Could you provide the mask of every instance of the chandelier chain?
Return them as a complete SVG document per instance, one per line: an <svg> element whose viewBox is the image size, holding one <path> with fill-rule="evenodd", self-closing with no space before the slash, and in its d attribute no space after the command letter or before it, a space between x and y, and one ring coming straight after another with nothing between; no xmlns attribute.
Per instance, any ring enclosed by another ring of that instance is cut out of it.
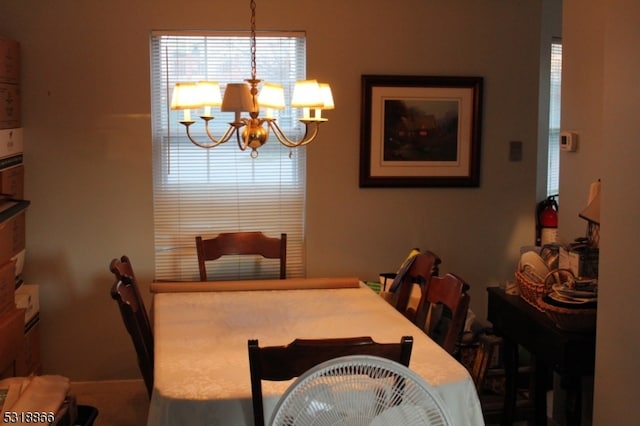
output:
<svg viewBox="0 0 640 426"><path fill-rule="evenodd" d="M256 62L256 4L255 0L250 0L251 16L251 22L250 20L251 28L251 37L250 35L251 41L251 69L252 79L256 81L256 67L257 69Z"/></svg>

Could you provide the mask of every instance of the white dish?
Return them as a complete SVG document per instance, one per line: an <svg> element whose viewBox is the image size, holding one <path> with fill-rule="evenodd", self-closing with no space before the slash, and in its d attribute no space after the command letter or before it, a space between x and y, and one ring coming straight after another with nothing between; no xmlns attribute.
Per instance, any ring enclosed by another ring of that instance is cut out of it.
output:
<svg viewBox="0 0 640 426"><path fill-rule="evenodd" d="M537 277L539 277L539 281L543 281L549 273L549 269L546 263L538 253L531 251L529 251L522 254L520 259L519 270L522 272L526 271L527 272L532 273Z"/></svg>
<svg viewBox="0 0 640 426"><path fill-rule="evenodd" d="M574 298L593 299L593 300L597 299L597 291L585 291L572 289L568 287L562 283L557 283L552 286L552 288L555 292L568 297Z"/></svg>
<svg viewBox="0 0 640 426"><path fill-rule="evenodd" d="M560 293L556 292L549 293L550 298L554 300L562 303L573 304L583 304L597 301L597 298L594 297L590 298L581 298L566 296Z"/></svg>

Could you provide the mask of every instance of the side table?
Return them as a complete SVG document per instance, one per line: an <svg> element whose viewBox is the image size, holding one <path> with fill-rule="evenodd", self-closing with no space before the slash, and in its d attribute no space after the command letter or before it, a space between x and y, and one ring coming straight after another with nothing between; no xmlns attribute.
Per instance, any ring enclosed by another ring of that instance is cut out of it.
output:
<svg viewBox="0 0 640 426"><path fill-rule="evenodd" d="M518 344L530 352L535 359L534 396L534 404L536 424L546 424L546 390L540 386L536 386L551 369L561 376L561 386L567 391L566 412L567 425L581 425L581 377L593 375L595 362L595 331L590 333L581 333L567 332L560 329L547 316L530 305L518 296L506 294L503 289L496 287L488 287L488 311L487 318L493 325L494 331L503 337L504 359L506 373L505 390L505 403L501 425L512 425L516 396L516 378L518 362Z"/></svg>

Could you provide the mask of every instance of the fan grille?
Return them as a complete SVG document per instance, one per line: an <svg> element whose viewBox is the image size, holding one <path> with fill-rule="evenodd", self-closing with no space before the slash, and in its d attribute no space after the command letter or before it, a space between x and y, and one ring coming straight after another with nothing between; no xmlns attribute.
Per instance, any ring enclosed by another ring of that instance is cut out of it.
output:
<svg viewBox="0 0 640 426"><path fill-rule="evenodd" d="M442 402L423 379L401 364L383 358L363 355L337 358L318 365L299 377L289 388L276 407L273 414L271 424L279 426L372 425L378 426L389 425L449 425L450 423Z"/></svg>

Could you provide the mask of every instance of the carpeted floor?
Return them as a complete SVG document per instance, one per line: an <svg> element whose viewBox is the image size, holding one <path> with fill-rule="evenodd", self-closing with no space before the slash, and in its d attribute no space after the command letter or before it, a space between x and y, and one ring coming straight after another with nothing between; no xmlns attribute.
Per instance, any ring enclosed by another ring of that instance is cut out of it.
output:
<svg viewBox="0 0 640 426"><path fill-rule="evenodd" d="M142 426L146 425L149 402L145 386L142 380L123 380L117 381L71 382L71 392L76 396L77 404L94 406L100 411L94 425L97 426Z"/></svg>

